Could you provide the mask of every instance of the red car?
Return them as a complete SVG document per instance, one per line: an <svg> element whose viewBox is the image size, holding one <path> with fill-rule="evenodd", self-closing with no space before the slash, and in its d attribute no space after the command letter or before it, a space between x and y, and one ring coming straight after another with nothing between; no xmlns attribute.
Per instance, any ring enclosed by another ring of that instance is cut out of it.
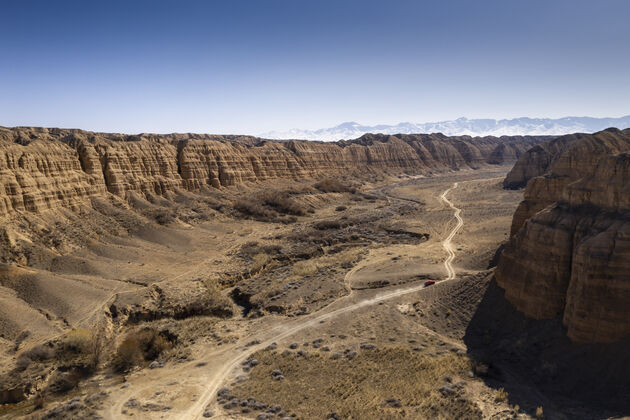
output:
<svg viewBox="0 0 630 420"><path fill-rule="evenodd" d="M427 280L426 282L425 280L424 286L427 287L432 285L436 283L435 282L434 280Z"/></svg>

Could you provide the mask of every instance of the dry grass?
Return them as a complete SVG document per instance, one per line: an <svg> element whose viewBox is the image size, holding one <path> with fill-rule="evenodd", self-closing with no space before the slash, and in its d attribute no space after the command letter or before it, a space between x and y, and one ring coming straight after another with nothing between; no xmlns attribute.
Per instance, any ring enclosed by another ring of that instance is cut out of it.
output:
<svg viewBox="0 0 630 420"><path fill-rule="evenodd" d="M351 193L355 193L356 189L336 179L327 178L318 182L313 185L316 189L322 192L329 193L343 193L347 192Z"/></svg>
<svg viewBox="0 0 630 420"><path fill-rule="evenodd" d="M291 271L292 275L301 277L316 274L319 270L318 265L314 262L310 260L306 260L304 261L300 261L294 264Z"/></svg>
<svg viewBox="0 0 630 420"><path fill-rule="evenodd" d="M506 402L508 399L508 392L504 390L505 389L501 387L495 391L495 402Z"/></svg>
<svg viewBox="0 0 630 420"><path fill-rule="evenodd" d="M258 197L260 201L269 206L280 213L298 216L302 216L306 214L306 209L301 206L300 204L293 200L288 196L288 192L272 191L267 191L260 194Z"/></svg>
<svg viewBox="0 0 630 420"><path fill-rule="evenodd" d="M471 364L468 358L450 353L435 357L419 355L402 348L387 348L389 349L360 351L357 357L351 361L344 358L333 360L328 353L310 353L304 358L267 351L258 352L253 357L260 362L251 372L251 380L236 386L233 392L239 398L253 397L268 404L280 404L283 409L297 414L299 418L326 418L334 411L343 419L424 418L479 418L480 414L476 406L465 400L445 398L437 391L445 376L458 376L471 369ZM272 380L272 372L276 369L280 370L285 378L281 381ZM402 407L398 408L385 404L388 399L400 400Z"/></svg>
<svg viewBox="0 0 630 420"><path fill-rule="evenodd" d="M326 221L321 221L314 224L315 229L320 230L338 229L342 228L344 225L341 221L335 220L324 220Z"/></svg>
<svg viewBox="0 0 630 420"><path fill-rule="evenodd" d="M118 347L112 358L111 363L112 368L118 372L125 372L137 365L139 365L146 361L154 360L159 357L162 353L172 348L172 344L168 339L153 328L142 328L128 333Z"/></svg>
<svg viewBox="0 0 630 420"><path fill-rule="evenodd" d="M54 351L52 347L43 343L42 345L37 345L26 350L19 354L17 358L16 366L18 370L23 370L27 368L32 362L42 362L46 361L50 359L54 356Z"/></svg>
<svg viewBox="0 0 630 420"><path fill-rule="evenodd" d="M259 253L255 255L254 255L252 261L253 259L253 264L250 271L253 273L257 273L261 271L272 259L268 254L264 253Z"/></svg>

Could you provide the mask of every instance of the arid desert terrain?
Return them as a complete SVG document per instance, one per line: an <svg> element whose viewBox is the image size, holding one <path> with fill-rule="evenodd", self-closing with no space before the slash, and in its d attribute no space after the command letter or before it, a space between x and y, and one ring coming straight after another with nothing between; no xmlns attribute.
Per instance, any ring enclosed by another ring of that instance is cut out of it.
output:
<svg viewBox="0 0 630 420"><path fill-rule="evenodd" d="M628 156L630 132L611 129L592 135L529 137L366 136L350 142L278 142L246 137L125 136L75 131L18 128L2 130L2 261L0 275L0 418L26 418L407 419L622 418L628 411L628 221Z"/></svg>

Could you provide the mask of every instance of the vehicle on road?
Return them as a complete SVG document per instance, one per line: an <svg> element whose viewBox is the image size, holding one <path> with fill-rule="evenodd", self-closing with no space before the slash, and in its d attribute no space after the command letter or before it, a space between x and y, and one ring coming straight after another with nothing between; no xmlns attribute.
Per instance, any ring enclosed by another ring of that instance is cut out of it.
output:
<svg viewBox="0 0 630 420"><path fill-rule="evenodd" d="M435 282L434 280L427 280L426 282L425 280L424 286L427 287L432 285L436 283Z"/></svg>

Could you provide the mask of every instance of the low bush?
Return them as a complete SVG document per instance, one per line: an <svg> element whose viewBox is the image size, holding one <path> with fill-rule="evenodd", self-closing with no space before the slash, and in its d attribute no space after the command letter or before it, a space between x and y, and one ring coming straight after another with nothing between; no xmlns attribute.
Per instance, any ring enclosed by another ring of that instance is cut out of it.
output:
<svg viewBox="0 0 630 420"><path fill-rule="evenodd" d="M16 364L17 370L25 370L33 362L42 362L50 359L54 356L54 352L52 348L45 344L37 345L26 350L19 354L17 358Z"/></svg>
<svg viewBox="0 0 630 420"><path fill-rule="evenodd" d="M281 253L282 248L280 245L270 244L261 244L256 241L250 241L241 246L239 251L239 255L243 258L252 258L258 254L263 253L271 256L276 255Z"/></svg>
<svg viewBox="0 0 630 420"><path fill-rule="evenodd" d="M326 221L322 221L315 223L314 227L318 230L320 230L339 229L343 227L343 225L340 221L332 220L328 220Z"/></svg>
<svg viewBox="0 0 630 420"><path fill-rule="evenodd" d="M118 347L112 359L111 364L113 369L118 372L125 372L135 366L147 361L154 360L167 350L172 349L172 342L153 328L144 328L139 330L129 332Z"/></svg>
<svg viewBox="0 0 630 420"><path fill-rule="evenodd" d="M495 391L495 402L503 402L507 401L508 397L508 392L503 389L502 387Z"/></svg>
<svg viewBox="0 0 630 420"><path fill-rule="evenodd" d="M40 345L37 345L29 349L22 353L26 357L33 361L44 361L49 359L53 357L54 353L52 349L49 345L44 344Z"/></svg>
<svg viewBox="0 0 630 420"><path fill-rule="evenodd" d="M112 368L117 372L122 373L141 363L143 360L142 354L138 340L132 336L127 336L121 343L116 350L111 362Z"/></svg>
<svg viewBox="0 0 630 420"><path fill-rule="evenodd" d="M75 329L70 332L64 337L62 347L67 351L71 351L77 353L86 353L91 350L93 338L92 334L89 330L81 329Z"/></svg>
<svg viewBox="0 0 630 420"><path fill-rule="evenodd" d="M160 208L152 211L151 215L158 224L162 225L166 225L171 223L176 220L176 215L173 210L164 208Z"/></svg>
<svg viewBox="0 0 630 420"><path fill-rule="evenodd" d="M63 371L59 370L55 371L52 376L48 383L47 387L47 391L60 394L65 393L77 387L84 375L82 373L79 369L74 368L67 371Z"/></svg>
<svg viewBox="0 0 630 420"><path fill-rule="evenodd" d="M314 262L306 260L308 261L300 261L294 264L292 270L292 274L296 276L300 276L315 275L319 270L319 268Z"/></svg>
<svg viewBox="0 0 630 420"><path fill-rule="evenodd" d="M251 201L240 199L234 203L234 208L238 211L245 215L255 217L255 218L270 219L274 218L276 216L275 212L264 207L261 202Z"/></svg>
<svg viewBox="0 0 630 420"><path fill-rule="evenodd" d="M261 271L271 260L271 257L265 253L259 253L253 256L253 264L251 268L251 272L253 273L257 273Z"/></svg>
<svg viewBox="0 0 630 420"><path fill-rule="evenodd" d="M344 211L348 208L346 206L340 205L342 206L337 206L335 209L335 211L340 212L340 211Z"/></svg>
<svg viewBox="0 0 630 420"><path fill-rule="evenodd" d="M289 198L287 192L271 191L260 193L259 197L262 202L283 214L287 214L297 216L302 216L306 214L305 209L300 204Z"/></svg>
<svg viewBox="0 0 630 420"><path fill-rule="evenodd" d="M75 329L66 334L57 348L57 358L61 360L65 359L82 358L81 364L83 367L93 370L97 367L99 362L102 348L102 340L99 335L88 330L82 329Z"/></svg>
<svg viewBox="0 0 630 420"><path fill-rule="evenodd" d="M338 180L334 179L326 178L314 184L314 187L318 190L322 192L329 193L343 193L347 192L351 193L355 193L356 189L350 186L345 184Z"/></svg>

